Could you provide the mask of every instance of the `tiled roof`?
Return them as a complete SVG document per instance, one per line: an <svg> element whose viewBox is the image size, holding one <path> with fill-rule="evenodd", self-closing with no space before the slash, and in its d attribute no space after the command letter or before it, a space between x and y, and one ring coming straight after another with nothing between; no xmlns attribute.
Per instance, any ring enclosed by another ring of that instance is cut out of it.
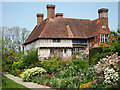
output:
<svg viewBox="0 0 120 90"><path fill-rule="evenodd" d="M107 31L101 28L101 25L105 23L103 23L101 18L100 20L99 18L95 20L92 21L87 19L80 19L64 18L48 18L44 20L37 26L37 24L34 29L31 33L27 39L24 44L26 44L40 38L90 38L95 36L99 33L98 32L108 33L108 30ZM110 28L106 28L108 29Z"/></svg>

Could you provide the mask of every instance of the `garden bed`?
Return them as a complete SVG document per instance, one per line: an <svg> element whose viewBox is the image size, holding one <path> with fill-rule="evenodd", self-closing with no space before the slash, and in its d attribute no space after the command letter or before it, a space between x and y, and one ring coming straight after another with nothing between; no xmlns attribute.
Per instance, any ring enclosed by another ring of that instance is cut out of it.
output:
<svg viewBox="0 0 120 90"><path fill-rule="evenodd" d="M54 56L51 56L51 57L47 59L47 58L41 61L37 60L36 61L32 60L27 57L28 56L31 58L32 56L32 53L30 53L31 55L27 54L27 56L23 57L24 59L25 57L25 61L19 62L14 62L12 66L12 68L14 69L10 70L10 73L21 78L25 82L31 82L36 83L40 85L47 86L53 88L62 88L60 89L67 88L77 88L75 89L84 88L118 88L118 84L120 79L119 77L120 73L119 74L120 70L118 67L118 61L119 63L118 55L117 53L110 56L108 56L105 58L100 59L97 64L93 65L89 65L87 59L88 61L88 56L83 53L78 55L77 58L72 60L72 62L67 62L65 63L61 61L59 61L58 57ZM27 61L27 67L22 68L20 65L24 65L26 64L25 62ZM34 63L30 63L30 60L32 62ZM81 55L83 56L80 56ZM109 72L110 71L112 72Z"/></svg>

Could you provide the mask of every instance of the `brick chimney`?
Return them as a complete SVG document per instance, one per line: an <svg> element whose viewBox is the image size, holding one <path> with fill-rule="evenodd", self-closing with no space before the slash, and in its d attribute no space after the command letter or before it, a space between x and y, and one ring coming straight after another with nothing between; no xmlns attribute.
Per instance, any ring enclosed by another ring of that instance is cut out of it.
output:
<svg viewBox="0 0 120 90"><path fill-rule="evenodd" d="M39 25L43 20L43 18L44 14L39 13L35 16L37 16L37 25Z"/></svg>
<svg viewBox="0 0 120 90"><path fill-rule="evenodd" d="M103 20L106 24L107 26L108 24L108 9L104 8L98 10L99 16L99 18Z"/></svg>
<svg viewBox="0 0 120 90"><path fill-rule="evenodd" d="M63 17L63 13L56 13L56 17L60 17L61 19Z"/></svg>
<svg viewBox="0 0 120 90"><path fill-rule="evenodd" d="M47 10L47 18L54 18L55 10L55 5L49 4L46 6Z"/></svg>

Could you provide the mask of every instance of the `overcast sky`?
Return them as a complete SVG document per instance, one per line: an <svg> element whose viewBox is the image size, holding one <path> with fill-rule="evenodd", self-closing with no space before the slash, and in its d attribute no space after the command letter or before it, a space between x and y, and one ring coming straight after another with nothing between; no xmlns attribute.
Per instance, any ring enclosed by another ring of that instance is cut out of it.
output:
<svg viewBox="0 0 120 90"><path fill-rule="evenodd" d="M56 5L55 12L56 13L60 12L64 13L63 17L68 18L88 19L93 20L98 18L98 9L103 8L108 8L109 10L108 14L109 26L110 30L117 30L118 26L118 2L2 2L2 26L6 26L8 27L19 26L21 28L26 28L30 31L32 31L36 24L37 24L37 20L36 15L38 13L43 13L44 15L44 19L45 19L47 15L47 11L46 6L48 4L52 4Z"/></svg>

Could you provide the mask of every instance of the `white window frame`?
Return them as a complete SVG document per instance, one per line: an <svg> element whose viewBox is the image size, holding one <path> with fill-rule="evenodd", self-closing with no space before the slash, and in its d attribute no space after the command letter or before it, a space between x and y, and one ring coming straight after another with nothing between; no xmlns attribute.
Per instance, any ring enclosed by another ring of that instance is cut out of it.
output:
<svg viewBox="0 0 120 90"><path fill-rule="evenodd" d="M104 34L100 34L100 42L103 43L107 42L108 40L109 42L109 34ZM105 36L107 35L107 37ZM106 40L107 38L107 41Z"/></svg>
<svg viewBox="0 0 120 90"><path fill-rule="evenodd" d="M106 29L106 25L102 25L102 28L105 29Z"/></svg>

